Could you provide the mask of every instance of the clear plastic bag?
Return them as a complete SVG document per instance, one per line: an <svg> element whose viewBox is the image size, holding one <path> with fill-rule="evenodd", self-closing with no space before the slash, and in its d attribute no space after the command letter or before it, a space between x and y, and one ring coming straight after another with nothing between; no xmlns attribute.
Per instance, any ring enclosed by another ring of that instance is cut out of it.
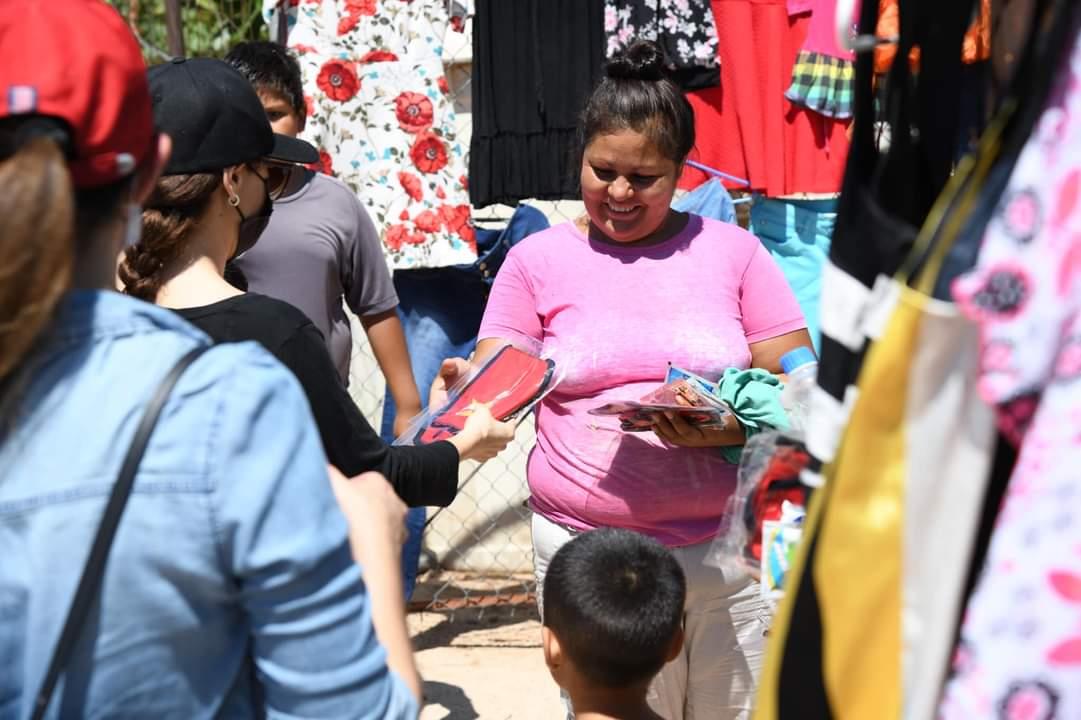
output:
<svg viewBox="0 0 1081 720"><path fill-rule="evenodd" d="M800 472L807 464L809 457L798 435L788 432L773 431L757 434L749 439L742 454L737 477L737 486L729 500L716 537L704 562L717 568L748 572L763 581L763 593L772 599L778 597L783 585L783 576L793 543L798 541L802 517L809 490L800 480Z"/></svg>
<svg viewBox="0 0 1081 720"><path fill-rule="evenodd" d="M562 378L559 367L550 357L546 356L540 344L517 342L506 344L480 364L472 367L469 373L455 382L448 390L447 401L438 407L430 407L413 419L405 432L395 440L394 445L412 445L427 444L452 437L461 431L476 406L485 405L499 421L517 420L519 424L544 397L556 387Z"/></svg>

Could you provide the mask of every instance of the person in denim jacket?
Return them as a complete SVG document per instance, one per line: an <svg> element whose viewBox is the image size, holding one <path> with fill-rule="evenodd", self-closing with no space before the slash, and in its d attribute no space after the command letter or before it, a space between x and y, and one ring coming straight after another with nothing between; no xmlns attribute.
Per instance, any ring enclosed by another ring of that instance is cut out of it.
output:
<svg viewBox="0 0 1081 720"><path fill-rule="evenodd" d="M395 575L404 509L381 477L335 478L333 489L308 405L295 379L259 345L244 343L214 347L203 354L179 380L153 433L111 550L101 587L49 707L48 716L199 718L223 717L416 718L420 684L408 649L398 583L381 580ZM170 140L154 133L149 93L138 45L115 10L99 0L9 0L0 15L0 218L0 566L0 718L27 718L58 638L114 481L148 398L178 359L210 339L167 310L112 292L117 254L139 233L141 208L169 154ZM353 554L364 560L367 588Z"/></svg>

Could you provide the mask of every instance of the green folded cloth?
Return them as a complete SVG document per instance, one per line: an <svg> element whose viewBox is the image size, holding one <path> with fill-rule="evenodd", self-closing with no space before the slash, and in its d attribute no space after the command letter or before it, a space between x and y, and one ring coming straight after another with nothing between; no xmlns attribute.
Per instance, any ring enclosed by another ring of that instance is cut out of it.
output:
<svg viewBox="0 0 1081 720"><path fill-rule="evenodd" d="M718 384L718 398L728 406L744 428L747 439L760 432L773 429L784 430L790 427L789 420L780 400L783 384L777 376L765 370L756 368L745 370L730 367L723 375ZM728 463L739 464L743 446L727 446L721 448L722 455Z"/></svg>

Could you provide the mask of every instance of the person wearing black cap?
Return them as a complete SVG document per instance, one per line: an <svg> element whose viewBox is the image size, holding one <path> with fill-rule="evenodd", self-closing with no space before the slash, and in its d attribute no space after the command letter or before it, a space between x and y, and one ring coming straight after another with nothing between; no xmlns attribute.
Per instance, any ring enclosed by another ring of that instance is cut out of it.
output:
<svg viewBox="0 0 1081 720"><path fill-rule="evenodd" d="M141 243L129 249L119 272L128 292L144 299L183 298L191 282L175 282L180 271L195 265L208 269L185 247L189 229L198 228L202 236L213 239L231 238L225 262L253 247L272 214L273 200L288 182L288 165L317 161L317 151L306 142L271 132L259 99L250 90L243 78L222 61L206 58L178 59L151 68L148 74L157 127L173 137L173 151L154 196L149 200L147 217L153 218ZM222 280L216 283L219 300L240 293ZM214 274L199 273L200 282Z"/></svg>
<svg viewBox="0 0 1081 720"><path fill-rule="evenodd" d="M174 313L114 292L117 254L139 237L141 211L169 154L170 137L155 132L149 87L139 45L116 10L99 0L3 0L0 14L0 301L0 718L83 717L337 717L414 720L421 689L405 630L404 611L393 603L405 508L383 478L373 472L350 480L329 471L306 400L289 372L255 343L209 346L208 337ZM259 216L265 194L260 157L298 158L293 149L264 135L230 185L237 202L220 204L239 238L238 224ZM177 162L198 154L187 151L199 138L176 136Z"/></svg>
<svg viewBox="0 0 1081 720"><path fill-rule="evenodd" d="M383 442L348 395L318 329L303 313L288 303L255 293L243 293L224 280L226 262L253 245L272 209L272 200L287 180L281 163L304 163L315 149L303 141L273 133L256 91L240 73L221 60L205 59L176 60L150 68L149 77L157 127L177 139L174 153L145 209L142 241L128 250L119 271L127 293L172 309L219 342L258 341L294 373L308 397L330 463L348 475L371 470L382 472L405 502L412 506L446 506L457 494L458 466L461 459L487 460L502 450L513 437L513 425L497 422L485 411L473 414L464 431L448 441L413 447L392 447Z"/></svg>

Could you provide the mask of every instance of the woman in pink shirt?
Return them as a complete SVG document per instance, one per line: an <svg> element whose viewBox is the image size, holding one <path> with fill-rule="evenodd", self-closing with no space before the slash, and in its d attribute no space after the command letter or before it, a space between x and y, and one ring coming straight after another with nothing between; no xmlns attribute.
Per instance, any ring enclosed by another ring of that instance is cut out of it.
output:
<svg viewBox="0 0 1081 720"><path fill-rule="evenodd" d="M674 550L688 578L685 648L655 679L650 703L664 718L743 718L749 713L769 615L750 576L735 577L702 564L736 480L736 466L726 463L718 447L743 444L744 432L735 419L724 429L698 430L673 417L656 417L653 433L621 433L618 419L589 416L588 410L610 401L637 399L663 382L668 362L716 380L728 367L778 369L780 356L797 346L812 346L799 307L782 274L755 237L738 227L669 209L683 162L694 143L693 112L677 86L668 78L660 52L654 44L640 41L612 61L582 116L581 187L587 216L528 237L511 251L496 279L482 324L476 357L482 358L509 341L539 341L567 375L537 411L537 443L528 463L536 570L540 587L549 558L576 532L599 527L624 527L657 539ZM444 369L449 381L464 367L448 364Z"/></svg>

